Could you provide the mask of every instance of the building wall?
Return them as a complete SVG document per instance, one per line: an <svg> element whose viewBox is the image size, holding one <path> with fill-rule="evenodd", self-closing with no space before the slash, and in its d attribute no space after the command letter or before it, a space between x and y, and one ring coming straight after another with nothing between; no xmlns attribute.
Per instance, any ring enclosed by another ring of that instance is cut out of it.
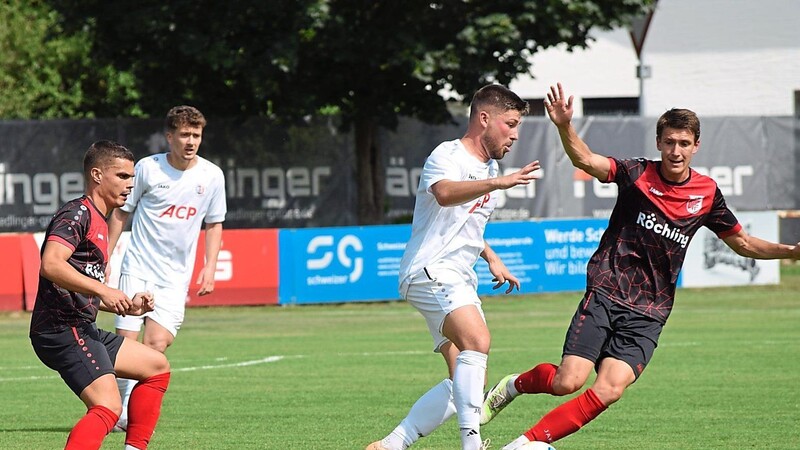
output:
<svg viewBox="0 0 800 450"><path fill-rule="evenodd" d="M641 88L643 116L655 116L672 107L684 107L692 109L702 116L789 116L795 113L795 91L800 90L800 2L791 0L762 0L757 2L745 0L659 0L644 42L641 60L651 68L651 77L640 82L635 75L638 60L627 30L595 31L592 36L597 39L586 49L569 53L563 48L551 49L534 55L533 77L520 77L510 87L526 98L535 99L542 98L552 84L561 80L569 94L576 95L576 115L583 115L580 99L595 97L638 97Z"/></svg>

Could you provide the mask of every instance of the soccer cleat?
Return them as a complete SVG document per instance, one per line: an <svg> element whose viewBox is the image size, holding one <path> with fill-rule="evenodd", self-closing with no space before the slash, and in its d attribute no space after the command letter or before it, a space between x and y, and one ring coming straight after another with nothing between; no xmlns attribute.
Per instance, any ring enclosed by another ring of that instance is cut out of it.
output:
<svg viewBox="0 0 800 450"><path fill-rule="evenodd" d="M515 398L508 392L507 387L508 382L513 378L517 377L520 374L512 374L505 377L487 392L482 406L481 413L480 425L484 425L488 423Z"/></svg>
<svg viewBox="0 0 800 450"><path fill-rule="evenodd" d="M114 426L111 431L113 433L126 433L127 431L127 427L128 423L127 420L120 419Z"/></svg>
<svg viewBox="0 0 800 450"><path fill-rule="evenodd" d="M368 445L365 450L388 450L382 445L381 441L377 441Z"/></svg>

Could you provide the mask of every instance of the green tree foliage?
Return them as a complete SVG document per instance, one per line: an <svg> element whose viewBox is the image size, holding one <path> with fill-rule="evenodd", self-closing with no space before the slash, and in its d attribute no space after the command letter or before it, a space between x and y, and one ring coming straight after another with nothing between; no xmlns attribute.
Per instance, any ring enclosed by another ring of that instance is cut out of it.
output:
<svg viewBox="0 0 800 450"><path fill-rule="evenodd" d="M447 100L469 101L472 92L490 82L508 83L531 68L531 55L539 50L560 44L570 48L586 46L591 27L608 28L624 24L644 11L650 2L646 0L544 0L440 1L420 0L392 1L332 0L324 3L323 18L316 27L306 31L298 49L296 70L291 80L294 87L286 92L298 96L312 94L315 107L335 106L342 112L344 123L354 126L359 190L359 217L362 223L381 222L384 187L382 160L376 136L377 127L395 128L399 116L409 116L433 123L441 123L450 119ZM297 98L288 104L303 104Z"/></svg>
<svg viewBox="0 0 800 450"><path fill-rule="evenodd" d="M137 101L146 114L160 118L172 105L189 102L211 116L235 116L272 115L273 105L279 92L287 86L296 64L297 44L304 29L316 20L314 14L316 0L241 0L234 2L202 0L173 0L166 2L131 0L49 0L50 4L62 14L64 28L69 32L88 32L93 42L92 57L95 61L109 62L119 69L134 73L141 97Z"/></svg>
<svg viewBox="0 0 800 450"><path fill-rule="evenodd" d="M117 72L109 65L98 65L92 62L89 56L90 42L86 33L78 32L67 35L62 32L59 15L42 2L36 1L10 0L0 3L0 93L0 118L16 119L106 116L112 112L122 115L137 115L138 110L134 105L136 94L133 88L134 80L131 74Z"/></svg>
<svg viewBox="0 0 800 450"><path fill-rule="evenodd" d="M394 129L402 115L438 124L451 120L446 103L451 100L467 101L474 90L489 82L507 83L531 69L531 54L562 43L569 49L586 45L591 27L603 29L625 24L650 6L652 0L454 0L450 1L412 0L242 0L230 3L207 0L174 0L167 2L132 0L49 0L64 17L63 25L69 32L90 34L93 60L112 64L118 70L134 74L140 96L137 103L145 113L159 116L175 103L188 101L212 115L266 115L285 121L322 111L339 113L343 129L354 129L359 191L359 219L363 224L383 221L383 162L376 134L380 127Z"/></svg>

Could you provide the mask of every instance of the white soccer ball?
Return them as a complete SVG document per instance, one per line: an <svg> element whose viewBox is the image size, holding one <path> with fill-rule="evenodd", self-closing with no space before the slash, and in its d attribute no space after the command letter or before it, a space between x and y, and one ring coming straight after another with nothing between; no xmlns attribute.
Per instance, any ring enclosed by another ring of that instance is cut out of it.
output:
<svg viewBox="0 0 800 450"><path fill-rule="evenodd" d="M553 446L545 442L537 441L533 441L524 444L516 449L519 450L557 450Z"/></svg>

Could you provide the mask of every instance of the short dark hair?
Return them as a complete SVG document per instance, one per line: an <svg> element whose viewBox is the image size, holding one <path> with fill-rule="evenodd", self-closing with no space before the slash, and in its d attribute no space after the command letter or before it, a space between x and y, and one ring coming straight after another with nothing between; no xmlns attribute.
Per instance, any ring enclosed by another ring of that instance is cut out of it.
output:
<svg viewBox="0 0 800 450"><path fill-rule="evenodd" d="M97 167L104 168L111 164L113 159L125 159L135 163L135 159L132 152L121 144L108 140L100 140L95 142L89 147L84 156L83 162L84 174L86 180L90 178L91 169Z"/></svg>
<svg viewBox="0 0 800 450"><path fill-rule="evenodd" d="M522 115L526 115L529 111L529 104L512 91L502 85L496 84L491 84L483 87L476 91L472 99L470 109L470 117L474 117L481 109L488 107L492 107L504 112L511 110L519 111Z"/></svg>
<svg viewBox="0 0 800 450"><path fill-rule="evenodd" d="M165 122L165 127L167 131L174 131L183 126L187 126L204 128L207 122L203 114L195 107L184 105L179 106L175 106L168 111Z"/></svg>
<svg viewBox="0 0 800 450"><path fill-rule="evenodd" d="M662 133L665 128L669 128L687 130L693 133L695 137L695 143L700 139L700 121L696 114L692 111L687 109L672 108L661 115L657 122L656 130L657 140L660 140Z"/></svg>

